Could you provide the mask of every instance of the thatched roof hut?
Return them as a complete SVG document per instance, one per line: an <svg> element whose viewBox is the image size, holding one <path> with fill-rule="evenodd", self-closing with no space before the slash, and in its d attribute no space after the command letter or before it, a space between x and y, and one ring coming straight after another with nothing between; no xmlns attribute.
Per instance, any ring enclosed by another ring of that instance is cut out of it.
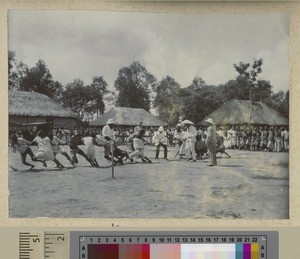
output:
<svg viewBox="0 0 300 259"><path fill-rule="evenodd" d="M161 120L145 110L141 108L135 108L119 107L115 107L110 110L102 115L89 125L94 126L101 126L105 125L110 118L114 119L117 123L118 125L125 126L133 126L138 125L139 122L143 122L143 126L165 126L168 124Z"/></svg>
<svg viewBox="0 0 300 259"><path fill-rule="evenodd" d="M250 101L233 99L223 105L218 109L207 116L202 122L208 118L212 118L217 125L238 125L245 124L268 125L289 125L288 119L276 111L260 101L252 106Z"/></svg>
<svg viewBox="0 0 300 259"><path fill-rule="evenodd" d="M68 126L72 127L77 117L76 114L60 105L49 97L43 94L35 92L17 91L9 91L9 100L8 104L9 118L11 124L24 124L22 125L33 123L53 122L54 126L64 127ZM69 124L71 121L71 125Z"/></svg>

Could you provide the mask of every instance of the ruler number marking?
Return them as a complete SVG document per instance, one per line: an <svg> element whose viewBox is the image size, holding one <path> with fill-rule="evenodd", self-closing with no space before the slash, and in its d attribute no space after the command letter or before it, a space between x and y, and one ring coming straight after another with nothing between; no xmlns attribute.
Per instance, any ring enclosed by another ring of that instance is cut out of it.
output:
<svg viewBox="0 0 300 259"><path fill-rule="evenodd" d="M57 236L57 241L65 241L65 237L63 236L59 236L58 238Z"/></svg>

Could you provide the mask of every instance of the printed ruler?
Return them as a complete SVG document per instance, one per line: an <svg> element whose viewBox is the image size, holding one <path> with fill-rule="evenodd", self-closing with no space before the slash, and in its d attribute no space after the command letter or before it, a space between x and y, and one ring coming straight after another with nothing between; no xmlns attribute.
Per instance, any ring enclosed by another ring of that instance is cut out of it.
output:
<svg viewBox="0 0 300 259"><path fill-rule="evenodd" d="M51 232L48 231L44 232L19 232L19 259L44 259L42 258L49 259L59 259L70 258L70 243L69 238L70 232Z"/></svg>
<svg viewBox="0 0 300 259"><path fill-rule="evenodd" d="M189 256L197 254L198 258L252 259L278 259L278 232L272 231L240 231L230 232L226 231L220 232L172 232L113 232L91 231L51 231L29 232L19 232L19 259L95 259L102 258L135 259L154 258L152 259L194 258Z"/></svg>

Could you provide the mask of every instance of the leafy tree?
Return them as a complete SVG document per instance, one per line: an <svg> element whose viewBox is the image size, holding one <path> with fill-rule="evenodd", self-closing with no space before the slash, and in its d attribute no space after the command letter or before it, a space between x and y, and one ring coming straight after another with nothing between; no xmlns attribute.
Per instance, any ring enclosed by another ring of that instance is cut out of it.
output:
<svg viewBox="0 0 300 259"><path fill-rule="evenodd" d="M255 60L253 64L251 66L250 63L239 62L239 64L234 64L234 67L241 77L245 79L247 83L243 86L243 91L248 92L249 92L249 99L251 102L255 102L257 97L257 95L253 94L257 89L258 83L258 76L262 71L261 66L263 65L263 61L264 60L260 59L259 60ZM248 88L247 90L244 88Z"/></svg>
<svg viewBox="0 0 300 259"><path fill-rule="evenodd" d="M118 76L115 81L114 85L117 91L116 100L116 105L123 107L142 108L148 111L150 110L151 104L150 95L151 91L156 89L157 83L155 77L151 74L138 62L134 62L128 67L124 67L119 70Z"/></svg>
<svg viewBox="0 0 300 259"><path fill-rule="evenodd" d="M86 88L87 99L90 104L89 107L87 107L86 111L90 111L94 113L96 113L98 119L99 115L103 113L105 109L105 104L104 102L105 96L109 93L107 89L108 85L101 75L98 77L93 77L92 81L93 80L91 85L87 87Z"/></svg>
<svg viewBox="0 0 300 259"><path fill-rule="evenodd" d="M40 60L39 60L36 65L35 67L28 69L27 67L25 75L22 79L20 83L20 90L29 91L33 91L41 93L46 95L52 98L54 97L56 92L61 85L56 81L54 81L52 76L44 61Z"/></svg>
<svg viewBox="0 0 300 259"><path fill-rule="evenodd" d="M84 118L85 114L85 107L87 103L86 94L84 83L81 79L76 79L72 82L67 84L66 87L65 91L63 92L62 101L64 106L67 107L71 108L77 115L81 120Z"/></svg>
<svg viewBox="0 0 300 259"><path fill-rule="evenodd" d="M223 92L224 100L229 101L232 99L249 100L250 89L249 85L250 83L245 77L239 76L235 80L231 80L224 84L219 86L221 92L222 91ZM265 102L271 97L272 91L272 86L269 81L262 80L258 80L256 86L253 90L252 97L253 95L253 100Z"/></svg>
<svg viewBox="0 0 300 259"><path fill-rule="evenodd" d="M183 117L192 121L195 123L199 123L201 121L210 113L221 106L224 100L222 92L220 87L210 86L206 85L205 81L200 78L196 77L193 81L191 85L186 88L181 89L181 94L180 92L181 100L181 113Z"/></svg>
<svg viewBox="0 0 300 259"><path fill-rule="evenodd" d="M274 109L281 113L288 118L289 116L289 92L288 90L285 94L283 91L279 91L271 96L271 97L268 104Z"/></svg>
<svg viewBox="0 0 300 259"><path fill-rule="evenodd" d="M228 101L232 99L248 100L250 92L249 91L249 84L248 80L244 77L242 76L238 76L237 79L228 81L228 82L224 84L221 88L223 92L224 98L227 102Z"/></svg>
<svg viewBox="0 0 300 259"><path fill-rule="evenodd" d="M17 61L15 52L11 51L9 51L8 54L8 84L9 90L16 89L14 90L19 90L21 81L24 77L26 73L28 68L23 62L19 62Z"/></svg>
<svg viewBox="0 0 300 259"><path fill-rule="evenodd" d="M156 96L153 103L153 107L157 109L159 113L160 118L165 121L169 124L173 125L177 123L179 118L180 98L180 86L174 79L169 76L165 77L167 78L162 79L158 86L156 90Z"/></svg>
<svg viewBox="0 0 300 259"><path fill-rule="evenodd" d="M206 86L206 87L202 89L193 95L191 95L184 100L183 111L184 118L187 118L191 120L195 123L198 123L204 119L207 115L215 110L220 107L223 103L223 99L221 93L221 92L217 87L213 86Z"/></svg>
<svg viewBox="0 0 300 259"><path fill-rule="evenodd" d="M15 54L15 52L11 51L9 51L8 54L8 76L9 74L8 83L9 89L13 89L15 85L15 81L17 80L17 74L13 69L16 63Z"/></svg>
<svg viewBox="0 0 300 259"><path fill-rule="evenodd" d="M194 78L191 85L189 87L188 85L188 90L193 91L199 91L208 85L206 83L202 78L198 76Z"/></svg>
<svg viewBox="0 0 300 259"><path fill-rule="evenodd" d="M105 109L105 105L103 99L104 96L107 92L107 84L104 79L100 76L101 77L94 77L91 85L85 86L83 81L80 79L76 79L72 82L67 84L65 90L63 91L61 100L64 106L69 107L76 113L81 120L87 119L88 121L93 120L95 113L99 117L99 113L103 113Z"/></svg>
<svg viewBox="0 0 300 259"><path fill-rule="evenodd" d="M55 83L53 83L55 91L52 97L52 99L61 104L63 104L62 100L63 94L64 89L62 84L60 82L56 81L53 82Z"/></svg>
<svg viewBox="0 0 300 259"><path fill-rule="evenodd" d="M272 90L273 86L271 85L269 81L263 80L258 80L257 85L253 94L254 98L254 100L260 101L266 103L271 97L273 93Z"/></svg>
<svg viewBox="0 0 300 259"><path fill-rule="evenodd" d="M258 59L260 60L255 60L253 64L250 67L250 63L246 63L240 62L239 65L235 64L234 63L234 67L241 77L245 78L248 84L244 85L248 88L249 95L249 99L251 103L249 122L250 123L251 118L254 104L255 106L259 105L257 102L261 100L261 97L259 92L258 91L259 86L261 86L265 85L266 84L261 84L259 85L258 76L262 71L261 67L263 63L263 59ZM262 87L260 87L260 90L262 90Z"/></svg>

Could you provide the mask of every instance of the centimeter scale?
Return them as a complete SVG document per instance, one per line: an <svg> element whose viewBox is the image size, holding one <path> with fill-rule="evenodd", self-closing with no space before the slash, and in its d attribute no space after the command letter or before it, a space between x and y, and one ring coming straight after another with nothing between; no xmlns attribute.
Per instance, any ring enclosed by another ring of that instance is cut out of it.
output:
<svg viewBox="0 0 300 259"><path fill-rule="evenodd" d="M273 231L259 232L255 231L215 232L152 232L108 232L94 231L90 232L84 231L45 231L43 232L23 232L19 233L19 258L22 259L115 259L278 259L278 232Z"/></svg>

